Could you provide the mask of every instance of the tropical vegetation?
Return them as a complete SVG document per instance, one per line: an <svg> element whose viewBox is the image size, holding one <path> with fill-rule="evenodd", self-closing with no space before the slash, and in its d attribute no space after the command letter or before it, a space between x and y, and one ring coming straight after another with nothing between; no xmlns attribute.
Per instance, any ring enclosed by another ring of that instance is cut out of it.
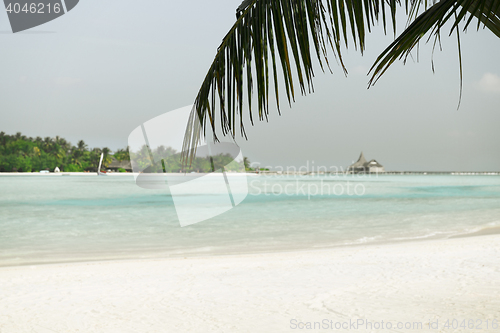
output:
<svg viewBox="0 0 500 333"><path fill-rule="evenodd" d="M244 163L235 162L230 154L220 154L209 157L196 157L190 167L183 167L180 161L180 155L174 148L161 146L151 152L154 159L162 162L150 166L150 158L149 149L145 146L135 152L129 152L128 148L115 150L114 155L108 147L89 149L87 144L82 139L74 146L66 140L58 136L54 138L28 137L19 132L14 135L10 135L0 132L0 172L38 172L42 170L53 171L56 167L65 172L96 172L99 164L101 153L104 153L103 165L106 169L113 160L123 162L132 159L140 169L150 167L144 172L210 172L214 170L237 171L243 171L245 167ZM118 172L126 172L124 168L118 168Z"/></svg>
<svg viewBox="0 0 500 333"><path fill-rule="evenodd" d="M8 135L0 131L0 172L37 172L43 170L48 170L53 171L57 166L61 171L72 172L96 171L98 166L101 153L104 153L103 164L106 167L112 160L111 150L107 147L89 149L87 144L82 140L78 141L76 147L63 138L57 136L53 138L49 137L42 138L38 137L34 138L23 135L19 132L14 135ZM124 150L118 150L114 157L117 159L124 159L128 158L128 153Z"/></svg>
<svg viewBox="0 0 500 333"><path fill-rule="evenodd" d="M235 161L233 156L228 153L224 154L223 153L212 156L198 156L194 157L192 163L187 166L182 164L181 158L181 154L171 147L160 146L151 151L145 144L139 150L130 152L131 159L137 167L147 173L160 173L165 172L169 173L188 172L209 172L218 171L239 172L244 171L246 165L243 161L239 162ZM158 162L151 165L151 157Z"/></svg>

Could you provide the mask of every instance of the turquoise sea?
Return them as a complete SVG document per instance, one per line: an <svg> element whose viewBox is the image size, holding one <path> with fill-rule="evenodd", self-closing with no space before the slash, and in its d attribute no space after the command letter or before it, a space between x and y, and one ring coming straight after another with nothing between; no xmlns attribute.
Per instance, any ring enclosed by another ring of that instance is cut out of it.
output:
<svg viewBox="0 0 500 333"><path fill-rule="evenodd" d="M91 176L0 176L0 266L72 261L207 255L294 250L432 238L444 238L500 225L500 176L407 175L351 176L253 176L248 178L250 192L242 203L226 213L205 221L185 227L179 225L171 196L168 190L147 190L136 186L132 175L103 177Z"/></svg>

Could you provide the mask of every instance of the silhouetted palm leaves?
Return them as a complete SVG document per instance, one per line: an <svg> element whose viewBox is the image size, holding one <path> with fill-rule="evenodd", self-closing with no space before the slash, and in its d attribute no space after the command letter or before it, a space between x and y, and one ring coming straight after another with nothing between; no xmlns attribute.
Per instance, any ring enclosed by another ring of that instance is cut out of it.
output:
<svg viewBox="0 0 500 333"><path fill-rule="evenodd" d="M468 28L474 17L478 20L477 29L482 24L500 38L500 0L443 0L433 3L426 1L408 0L246 0L237 9L237 20L222 41L195 100L190 123L187 129L183 149L192 159L197 144L207 129L215 133L234 136L238 130L246 138L243 117L248 116L252 124L256 118L260 120L267 119L269 108L269 94L275 95L278 113L280 109L279 85L283 85L289 105L294 99L298 88L303 95L313 90L313 60L317 59L322 70L330 66L328 48L345 73L342 51L352 42L355 48L363 52L365 48L365 37L375 24L381 21L384 29L390 25L396 34L396 11L403 7L408 17L408 26L378 57L370 70L371 78L368 85L374 84L396 60L405 59L418 43L426 36L435 38L435 43L439 42L441 30L447 22L451 22L450 34ZM253 107L252 98L256 87L257 112ZM244 112L244 104L248 105L248 110ZM458 27L463 22L463 27Z"/></svg>

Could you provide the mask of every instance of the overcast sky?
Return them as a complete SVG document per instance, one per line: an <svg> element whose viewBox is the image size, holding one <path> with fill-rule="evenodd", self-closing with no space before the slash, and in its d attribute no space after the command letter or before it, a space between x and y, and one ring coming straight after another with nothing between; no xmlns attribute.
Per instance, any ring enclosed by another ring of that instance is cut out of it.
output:
<svg viewBox="0 0 500 333"><path fill-rule="evenodd" d="M69 139L74 145L81 138L92 147L108 146L112 149L126 147L129 133L142 123L156 116L192 103L222 39L236 19L234 13L241 0L173 2L169 1L82 0L71 12L53 21L22 33L12 34L5 11L0 11L1 67L0 131L12 134L19 132L29 136L59 136ZM430 58L433 45L421 45L419 62L396 63L376 85L368 90L366 73L378 54L392 41L392 35L385 36L381 27L367 37L367 51L363 57L351 47L345 54L349 74L346 79L339 67L333 64L334 74L324 73L316 65L315 93L304 97L298 95L291 109L283 105L281 118L272 108L270 120L246 128L250 141L238 140L245 156L264 165L277 166L314 164L328 166L347 166L357 159L362 150L368 160L375 158L389 170L500 170L500 62L500 40L487 30L475 31L475 27L462 36L464 76L461 108L457 110L459 98L459 76L456 37L443 35L443 51L434 54L436 73L432 72Z"/></svg>

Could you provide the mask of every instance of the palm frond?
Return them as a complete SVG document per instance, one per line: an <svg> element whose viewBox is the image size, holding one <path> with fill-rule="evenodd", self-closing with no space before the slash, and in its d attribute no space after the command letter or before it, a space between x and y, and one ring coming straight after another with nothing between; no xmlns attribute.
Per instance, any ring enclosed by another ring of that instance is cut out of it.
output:
<svg viewBox="0 0 500 333"><path fill-rule="evenodd" d="M466 20L463 30L466 30L474 17L478 18L478 30L481 23L500 38L500 0L443 0L430 7L414 19L412 23L380 54L369 72L373 72L369 85L375 84L394 62L401 59L406 60L410 53L427 34L430 33L429 39L434 35L436 42L440 37L442 28L448 21L453 20L453 24L450 30L450 34L455 30L458 37L460 72L462 72L459 30L459 23Z"/></svg>
<svg viewBox="0 0 500 333"><path fill-rule="evenodd" d="M341 1L327 0L326 5L320 0L245 0L237 9L237 20L224 38L210 67L196 98L183 146L184 158L192 157L196 146L208 128L215 134L219 129L222 134L234 137L238 128L242 136L246 137L243 120L244 102L246 98L248 109L248 118L253 125L255 117L261 120L267 119L269 112L269 96L274 91L278 112L280 112L279 82L282 81L289 106L295 99L297 89L296 81L302 95L313 92L313 60L317 59L322 70L325 64L331 71L327 55L328 44L346 74L347 72L342 60L341 45L343 40L346 48L351 37L355 47L364 50L366 29L371 27L379 17L384 0L345 0ZM256 88L257 116L252 106L253 88ZM270 77L275 81L271 87ZM391 17L396 8L391 8ZM314 47L314 57L310 50ZM397 0L388 0L394 4Z"/></svg>
<svg viewBox="0 0 500 333"><path fill-rule="evenodd" d="M186 164L194 155L197 145L209 129L218 141L216 132L235 137L237 130L245 137L244 116L245 98L249 109L245 112L252 125L255 117L261 120L267 119L269 114L269 95L274 93L277 108L280 113L280 93L278 87L282 82L289 106L295 101L297 82L302 96L312 92L314 75L313 64L314 59L318 60L320 68L324 71L324 64L331 70L327 52L328 47L343 70L347 74L341 52L351 43L363 53L365 46L365 39L367 34L377 22L381 21L385 31L387 26L391 25L396 36L396 12L401 5L405 8L409 23L407 29L378 57L371 70L373 74L369 84L374 84L396 60L407 57L420 40L429 32L439 39L441 27L451 18L455 18L455 25L451 28L458 31L457 23L468 18L466 29L473 16L500 37L499 11L500 0L442 0L436 3L430 3L426 0L245 0L237 9L237 20L220 45L196 97L183 144L183 160ZM257 112L253 107L254 88L256 88Z"/></svg>

